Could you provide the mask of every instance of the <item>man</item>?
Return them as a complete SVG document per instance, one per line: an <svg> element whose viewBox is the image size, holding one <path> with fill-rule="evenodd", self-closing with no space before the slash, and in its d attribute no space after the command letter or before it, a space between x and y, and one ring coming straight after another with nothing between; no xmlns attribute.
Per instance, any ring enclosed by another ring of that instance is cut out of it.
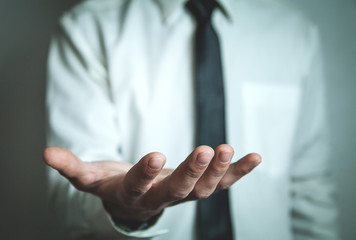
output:
<svg viewBox="0 0 356 240"><path fill-rule="evenodd" d="M227 143L213 149L204 145L195 148L195 113L193 66L193 41L197 22L185 8L185 1L92 0L81 3L62 17L52 43L49 58L48 103L48 145L61 147L47 148L44 153L45 162L66 177L62 177L53 169L49 170L50 200L56 214L68 228L72 239L130 239L155 237L159 239L195 239L195 200L207 197L214 192L229 187L233 231L236 239L336 239L335 208L332 200L327 158L327 149L322 80L318 37L316 28L290 7L276 1L260 0L222 0L212 14L212 23L220 38L225 94L226 125ZM239 179L261 162L259 154L247 154L255 151L263 156L263 164L246 177ZM240 160L231 164L234 150Z"/></svg>

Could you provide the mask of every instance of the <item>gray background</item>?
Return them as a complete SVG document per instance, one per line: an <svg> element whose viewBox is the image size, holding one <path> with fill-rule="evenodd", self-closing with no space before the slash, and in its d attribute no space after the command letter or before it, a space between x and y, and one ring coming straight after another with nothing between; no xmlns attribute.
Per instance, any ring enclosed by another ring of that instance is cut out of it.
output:
<svg viewBox="0 0 356 240"><path fill-rule="evenodd" d="M37 0L0 0L0 142L0 239L49 239L53 240L66 239L65 231L59 227L51 218L48 212L45 197L45 179L44 166L41 160L41 152L44 146L44 110L43 106L45 79L45 65L49 39L56 20L65 9L67 9L77 1L63 0L59 1ZM331 123L332 139L332 153L333 165L338 194L338 205L340 209L340 224L343 240L356 239L356 163L355 159L356 151L356 113L355 109L356 97L356 1L346 0L290 0L297 5L320 27L324 50L326 68L329 118Z"/></svg>

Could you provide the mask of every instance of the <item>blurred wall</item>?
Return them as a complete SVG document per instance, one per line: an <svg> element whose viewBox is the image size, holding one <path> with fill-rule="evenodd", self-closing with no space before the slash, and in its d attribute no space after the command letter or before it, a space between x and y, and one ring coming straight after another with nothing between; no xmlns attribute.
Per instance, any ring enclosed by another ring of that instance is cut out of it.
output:
<svg viewBox="0 0 356 240"><path fill-rule="evenodd" d="M340 226L343 240L356 240L356 136L356 0L290 0L302 9L308 17L314 21L319 26L323 47L325 62L325 73L326 73L329 119L331 126L332 142L332 164L334 171L338 194L337 197L340 213Z"/></svg>
<svg viewBox="0 0 356 240"><path fill-rule="evenodd" d="M56 20L63 11L78 2L73 0L50 1L46 0L0 0L0 144L0 239L13 239L17 240L28 239L39 239L62 240L66 239L65 231L56 225L48 213L45 197L45 179L44 166L41 160L41 152L44 146L44 111L43 104L45 80L45 64L50 35ZM320 27L325 56L329 110L329 115L332 131L332 152L333 166L338 188L338 202L341 213L340 219L343 239L348 240L355 239L356 233L355 223L356 213L356 157L356 113L355 109L356 97L356 1L346 0L290 0L304 11Z"/></svg>
<svg viewBox="0 0 356 240"><path fill-rule="evenodd" d="M66 240L66 232L59 228L51 218L47 210L45 190L46 185L44 164L41 160L41 153L44 146L44 109L43 104L45 80L45 66L49 39L56 20L63 11L76 2L72 0L50 1L46 0L0 0L0 7L0 240L21 240L26 239L35 240Z"/></svg>

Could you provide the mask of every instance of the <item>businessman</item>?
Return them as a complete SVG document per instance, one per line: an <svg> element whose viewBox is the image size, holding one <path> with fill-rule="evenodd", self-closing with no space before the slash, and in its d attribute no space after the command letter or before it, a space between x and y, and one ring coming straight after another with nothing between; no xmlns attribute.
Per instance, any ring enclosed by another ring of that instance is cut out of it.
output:
<svg viewBox="0 0 356 240"><path fill-rule="evenodd" d="M329 173L327 131L324 107L323 78L317 29L296 10L282 2L269 0L174 1L154 0L147 1L129 0L84 1L63 15L57 27L49 53L47 101L48 111L48 147L44 152L44 159L48 166L50 203L57 217L68 229L72 239L206 239L203 234L210 236L220 231L229 233L211 239L337 239L336 216ZM222 213L213 224L209 219L215 219L208 212ZM261 162L261 155L264 161L253 171L245 176ZM203 205L213 199L215 204Z"/></svg>

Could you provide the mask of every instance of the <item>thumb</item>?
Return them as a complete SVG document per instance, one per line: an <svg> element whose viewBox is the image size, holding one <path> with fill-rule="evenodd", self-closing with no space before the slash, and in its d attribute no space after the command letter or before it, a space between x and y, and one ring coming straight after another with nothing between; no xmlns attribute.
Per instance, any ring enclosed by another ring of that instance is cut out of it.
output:
<svg viewBox="0 0 356 240"><path fill-rule="evenodd" d="M51 167L57 170L60 174L64 176L70 180L74 178L77 178L81 176L83 172L85 165L79 158L75 156L72 152L65 148L55 147L47 147L43 152L43 159L46 164Z"/></svg>

